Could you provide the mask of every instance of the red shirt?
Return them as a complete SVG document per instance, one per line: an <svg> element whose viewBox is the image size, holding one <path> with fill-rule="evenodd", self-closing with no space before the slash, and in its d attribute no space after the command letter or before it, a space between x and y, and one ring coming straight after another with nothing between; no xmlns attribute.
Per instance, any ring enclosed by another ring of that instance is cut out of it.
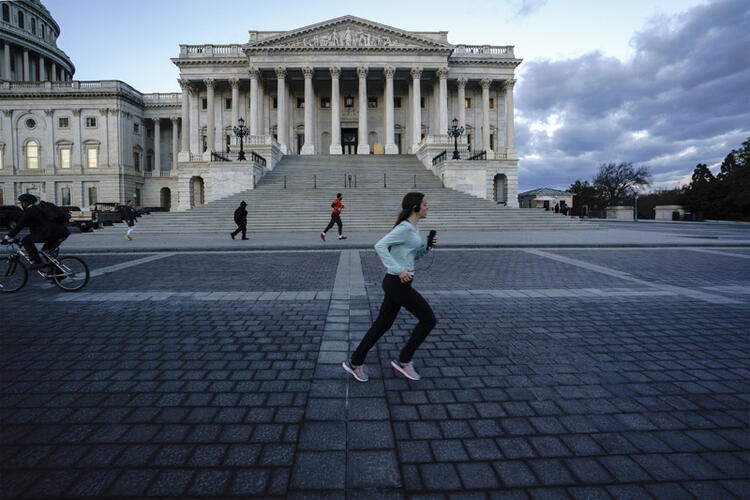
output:
<svg viewBox="0 0 750 500"><path fill-rule="evenodd" d="M332 212L335 214L340 214L344 207L340 198L337 197L333 202L332 205Z"/></svg>

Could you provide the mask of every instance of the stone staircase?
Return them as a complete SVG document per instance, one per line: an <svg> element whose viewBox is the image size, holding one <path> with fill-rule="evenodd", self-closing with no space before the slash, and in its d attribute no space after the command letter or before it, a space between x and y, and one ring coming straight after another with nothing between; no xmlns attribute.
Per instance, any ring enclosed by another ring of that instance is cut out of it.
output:
<svg viewBox="0 0 750 500"><path fill-rule="evenodd" d="M592 227L587 222L536 209L507 208L486 200L440 186L440 180L413 156L371 156L287 156L252 189L182 212L155 212L138 220L138 234L152 233L227 232L234 229L233 212L242 200L248 204L248 232L320 232L330 220L330 205L337 192L342 192L345 209L342 215L345 232L366 231L383 231L391 228L400 209L400 203L405 193L416 190L425 193L430 207L429 217L422 224L425 229L473 231L495 230L550 229L579 229Z"/></svg>

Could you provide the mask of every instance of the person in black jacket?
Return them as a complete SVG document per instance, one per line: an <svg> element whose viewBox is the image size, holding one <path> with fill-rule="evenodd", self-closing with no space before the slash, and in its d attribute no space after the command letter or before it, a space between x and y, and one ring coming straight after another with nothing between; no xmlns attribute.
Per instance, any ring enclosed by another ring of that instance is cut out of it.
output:
<svg viewBox="0 0 750 500"><path fill-rule="evenodd" d="M125 237L126 240L131 241L133 240L132 235L133 232L136 228L137 215L135 210L133 206L133 200L127 200L125 208L125 221L128 227Z"/></svg>
<svg viewBox="0 0 750 500"><path fill-rule="evenodd" d="M18 199L23 210L22 217L3 239L6 241L11 240L25 227L31 231L21 241L28 254L32 264L31 269L40 269L44 264L34 243L44 243L42 249L46 252L53 252L70 234L65 224L53 222L45 215L39 207L35 205L37 198L33 195L27 193L19 195Z"/></svg>
<svg viewBox="0 0 750 500"><path fill-rule="evenodd" d="M239 206L234 213L234 221L238 228L234 232L230 233L232 239L234 240L236 235L242 231L242 240L249 240L246 236L247 220L247 215L248 213L246 209L247 205L245 201L242 201Z"/></svg>

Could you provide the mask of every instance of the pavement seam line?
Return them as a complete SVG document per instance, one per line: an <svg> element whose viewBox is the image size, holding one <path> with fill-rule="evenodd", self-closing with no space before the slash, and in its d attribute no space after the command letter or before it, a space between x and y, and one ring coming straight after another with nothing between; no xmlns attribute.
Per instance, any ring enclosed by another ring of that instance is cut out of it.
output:
<svg viewBox="0 0 750 500"><path fill-rule="evenodd" d="M131 267L161 259L170 257L176 254L172 253L160 253L157 255L153 255L130 261L94 270L90 272L90 277L95 277L129 268Z"/></svg>
<svg viewBox="0 0 750 500"><path fill-rule="evenodd" d="M739 258L750 259L750 255L740 254L729 252L723 252L715 250L706 249L700 248L691 248L689 250L701 253L704 253L725 256L737 257Z"/></svg>

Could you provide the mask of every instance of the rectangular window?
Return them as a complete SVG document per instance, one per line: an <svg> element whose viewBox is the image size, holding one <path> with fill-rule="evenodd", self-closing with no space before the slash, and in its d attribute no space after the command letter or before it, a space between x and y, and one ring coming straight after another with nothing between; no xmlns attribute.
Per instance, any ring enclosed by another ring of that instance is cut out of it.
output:
<svg viewBox="0 0 750 500"><path fill-rule="evenodd" d="M0 170L2 170L4 166L4 147L0 147Z"/></svg>
<svg viewBox="0 0 750 500"><path fill-rule="evenodd" d="M394 108L399 109L401 108L401 97L394 97Z"/></svg>
<svg viewBox="0 0 750 500"><path fill-rule="evenodd" d="M133 130L134 134L139 134L140 132L140 124L138 123L134 123L133 126Z"/></svg>
<svg viewBox="0 0 750 500"><path fill-rule="evenodd" d="M71 156L71 148L61 148L60 151L60 168L64 169L68 169L72 166L70 164Z"/></svg>
<svg viewBox="0 0 750 500"><path fill-rule="evenodd" d="M464 102L465 109L471 109L472 107L472 99L470 98L465 98L465 104Z"/></svg>
<svg viewBox="0 0 750 500"><path fill-rule="evenodd" d="M140 153L138 152L134 152L133 155L133 160L135 171L139 172L140 170Z"/></svg>
<svg viewBox="0 0 750 500"><path fill-rule="evenodd" d="M87 168L98 168L98 149L93 147L87 149Z"/></svg>
<svg viewBox="0 0 750 500"><path fill-rule="evenodd" d="M490 109L494 109L494 98L489 98L489 107Z"/></svg>
<svg viewBox="0 0 750 500"><path fill-rule="evenodd" d="M299 108L304 108L305 103L305 99L303 98L297 98L296 103L296 107Z"/></svg>
<svg viewBox="0 0 750 500"><path fill-rule="evenodd" d="M378 102L377 97L368 97L368 108L372 109L378 107Z"/></svg>
<svg viewBox="0 0 750 500"><path fill-rule="evenodd" d="M89 186L87 192L88 190L88 200L90 207L98 202L98 198L97 187L93 186Z"/></svg>
<svg viewBox="0 0 750 500"><path fill-rule="evenodd" d="M97 125L97 121L96 117L86 117L85 120L85 124L86 128L95 128Z"/></svg>
<svg viewBox="0 0 750 500"><path fill-rule="evenodd" d="M58 128L62 129L66 129L69 128L69 117L59 117L58 120Z"/></svg>
<svg viewBox="0 0 750 500"><path fill-rule="evenodd" d="M277 97L273 97L273 100L272 105L273 109L277 109L278 107L278 101Z"/></svg>
<svg viewBox="0 0 750 500"><path fill-rule="evenodd" d="M232 98L225 98L225 109L227 110L231 110L232 108Z"/></svg>
<svg viewBox="0 0 750 500"><path fill-rule="evenodd" d="M344 101L345 107L350 108L352 108L354 105L354 100L353 96L346 96L344 99Z"/></svg>
<svg viewBox="0 0 750 500"><path fill-rule="evenodd" d="M70 188L68 187L62 187L61 190L61 205L71 205L71 195Z"/></svg>
<svg viewBox="0 0 750 500"><path fill-rule="evenodd" d="M425 107L425 98L423 97L421 98L420 99L420 107L424 109Z"/></svg>
<svg viewBox="0 0 750 500"><path fill-rule="evenodd" d="M27 169L39 169L39 146L34 142L32 141L27 144L26 151Z"/></svg>
<svg viewBox="0 0 750 500"><path fill-rule="evenodd" d="M331 106L331 102L330 97L322 97L320 101L320 107L326 109L330 108Z"/></svg>
<svg viewBox="0 0 750 500"><path fill-rule="evenodd" d="M202 98L202 110L207 110L207 98Z"/></svg>

